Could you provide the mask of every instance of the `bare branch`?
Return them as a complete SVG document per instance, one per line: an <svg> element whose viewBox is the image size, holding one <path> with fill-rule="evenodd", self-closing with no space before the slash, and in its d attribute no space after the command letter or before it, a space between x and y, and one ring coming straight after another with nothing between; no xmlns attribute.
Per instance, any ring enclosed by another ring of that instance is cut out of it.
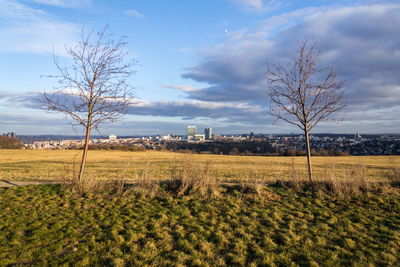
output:
<svg viewBox="0 0 400 267"><path fill-rule="evenodd" d="M127 56L125 36L113 41L112 36L108 31L108 27L105 27L102 31L96 34L92 30L86 33L83 29L80 42L74 46L66 47L66 51L71 56L73 64L66 66L62 66L54 55L54 63L59 73L59 76L51 76L59 79L57 90L51 94L45 93L42 103L46 110L51 111L64 113L68 115L79 124L86 128L95 126L96 129L101 124L107 122L113 122L121 118L126 112L127 107L133 103L133 88L129 85L128 80L136 73L132 68L136 65L136 61L124 61Z"/></svg>
<svg viewBox="0 0 400 267"><path fill-rule="evenodd" d="M332 67L321 68L318 66L319 60L319 54L316 50L316 43L310 44L307 42L300 42L299 49L296 58L286 66L278 65L269 67L267 71L267 80L269 84L269 94L271 106L270 114L277 119L299 127L305 132L309 180L312 181L312 173L309 131L315 127L319 122L327 119L331 114L344 108L343 97L343 92L341 82L337 79L337 75Z"/></svg>
<svg viewBox="0 0 400 267"><path fill-rule="evenodd" d="M343 92L341 82L337 79L337 75L332 67L325 68L321 68L317 66L319 62L319 54L316 50L316 43L310 44L307 42L300 42L296 59L292 62L285 66L280 65L270 66L267 71L267 79L269 83L269 94L271 101L271 110L270 114L278 119L297 126L308 131L315 127L321 121L327 119L329 115L344 108L343 99Z"/></svg>
<svg viewBox="0 0 400 267"><path fill-rule="evenodd" d="M136 65L136 61L126 61L128 54L126 47L127 44L124 37L114 40L108 30L107 26L101 31L95 35L92 30L87 33L83 30L80 42L74 46L66 47L66 52L72 59L72 64L68 66L62 66L54 55L54 63L60 75L52 77L58 78L58 86L56 91L50 94L44 93L42 101L42 105L46 110L56 112L63 113L70 117L76 123L72 123L73 127L80 125L84 127L86 131L86 136L79 178L81 180L83 175L91 130L99 128L104 122L114 122L120 119L126 112L128 107L134 104L133 97L133 88L129 83L129 79L136 73L132 68Z"/></svg>

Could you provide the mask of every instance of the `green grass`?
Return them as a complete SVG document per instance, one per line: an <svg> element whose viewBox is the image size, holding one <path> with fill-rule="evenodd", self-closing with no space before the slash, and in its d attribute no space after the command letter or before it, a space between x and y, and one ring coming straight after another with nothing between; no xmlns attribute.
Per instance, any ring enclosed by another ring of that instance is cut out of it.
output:
<svg viewBox="0 0 400 267"><path fill-rule="evenodd" d="M260 200L235 192L226 193L220 198L206 199L190 196L185 197L161 196L151 199L134 193L118 196L101 193L79 196L63 191L57 185L0 188L0 265L26 265L47 266L63 265L86 266L91 265L136 266L177 266L182 265L205 266L319 266L369 266L385 266L396 265L400 260L400 197L396 195L373 195L369 197L345 198L318 196L310 192L270 186L269 190L281 197L275 200L264 199Z"/></svg>

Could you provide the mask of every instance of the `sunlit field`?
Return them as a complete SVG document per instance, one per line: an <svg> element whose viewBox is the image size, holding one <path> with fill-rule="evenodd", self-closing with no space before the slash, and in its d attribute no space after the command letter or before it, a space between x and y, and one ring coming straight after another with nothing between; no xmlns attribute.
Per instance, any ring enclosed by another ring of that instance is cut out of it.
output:
<svg viewBox="0 0 400 267"><path fill-rule="evenodd" d="M153 151L135 152L109 151L90 151L88 156L87 177L98 179L114 179L135 180L145 172L151 179L173 179L177 169L189 160L195 165L206 166L210 171L210 176L221 181L232 182L247 179L258 179L264 181L270 181L290 179L304 179L306 175L306 157L275 157L218 155L200 154L185 154ZM2 150L0 154L0 177L5 180L22 181L35 181L40 180L57 181L67 178L72 175L73 171L79 169L80 151L72 150L59 150L55 151L47 150ZM318 179L326 179L333 175L340 178L350 178L361 173L370 181L383 181L392 168L400 165L400 157L396 156L345 156L341 157L314 157L313 161L315 174Z"/></svg>

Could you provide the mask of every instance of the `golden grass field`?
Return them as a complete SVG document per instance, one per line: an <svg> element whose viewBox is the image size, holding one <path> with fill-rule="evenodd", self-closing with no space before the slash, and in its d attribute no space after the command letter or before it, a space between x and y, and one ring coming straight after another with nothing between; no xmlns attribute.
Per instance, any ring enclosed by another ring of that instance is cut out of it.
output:
<svg viewBox="0 0 400 267"><path fill-rule="evenodd" d="M111 151L89 151L86 175L96 179L114 179L123 178L127 180L133 180L141 176L144 171L150 178L159 179L173 178L179 168L187 164L188 160L195 166L208 166L210 175L222 181L235 181L247 179L256 179L264 181L273 181L277 179L292 179L297 176L300 180L306 177L305 157L272 157L250 156L236 156L201 154L184 154L168 152L149 151L139 152ZM77 170L81 152L74 150L0 150L0 179L15 181L34 181L41 180L54 181L70 177L73 169ZM344 156L342 157L313 157L313 163L315 175L318 179L324 179L331 175L341 178L350 178L354 175L363 173L369 181L383 181L392 168L400 166L400 157L396 156Z"/></svg>

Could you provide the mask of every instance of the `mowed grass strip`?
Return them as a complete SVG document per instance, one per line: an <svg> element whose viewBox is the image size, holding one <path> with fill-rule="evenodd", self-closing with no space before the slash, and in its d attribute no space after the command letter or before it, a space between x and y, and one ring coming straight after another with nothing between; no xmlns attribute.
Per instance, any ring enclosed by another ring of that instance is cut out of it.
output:
<svg viewBox="0 0 400 267"><path fill-rule="evenodd" d="M267 189L281 196L277 200L247 198L235 191L214 199L201 199L192 196L184 197L165 196L149 199L139 194L128 194L123 197L101 193L79 196L63 191L56 185L0 188L0 266L15 265L55 266L62 265L87 266L99 265L127 266L177 266L181 265L208 266L395 266L400 260L400 197L395 195L373 195L367 198L345 198L319 197L309 192L299 192L279 187L271 187Z"/></svg>
<svg viewBox="0 0 400 267"><path fill-rule="evenodd" d="M168 152L147 151L141 152L109 151L89 151L87 175L96 179L117 179L124 175L124 180L133 180L146 170L155 179L171 179L180 165L188 157L193 157L193 161L197 164L203 164L210 163L211 173L213 177L222 181L235 181L255 178L266 181L273 181L277 179L292 179L294 168L300 177L306 177L305 157L271 157L249 156L232 156L201 154L195 154L191 155ZM8 180L60 180L71 174L72 170L78 168L80 156L80 151L72 150L0 150L0 178ZM323 179L333 172L339 177L348 177L350 172L354 169L365 168L367 179L374 181L383 181L392 167L400 165L400 156L346 156L344 157L314 157L313 162L316 177Z"/></svg>

